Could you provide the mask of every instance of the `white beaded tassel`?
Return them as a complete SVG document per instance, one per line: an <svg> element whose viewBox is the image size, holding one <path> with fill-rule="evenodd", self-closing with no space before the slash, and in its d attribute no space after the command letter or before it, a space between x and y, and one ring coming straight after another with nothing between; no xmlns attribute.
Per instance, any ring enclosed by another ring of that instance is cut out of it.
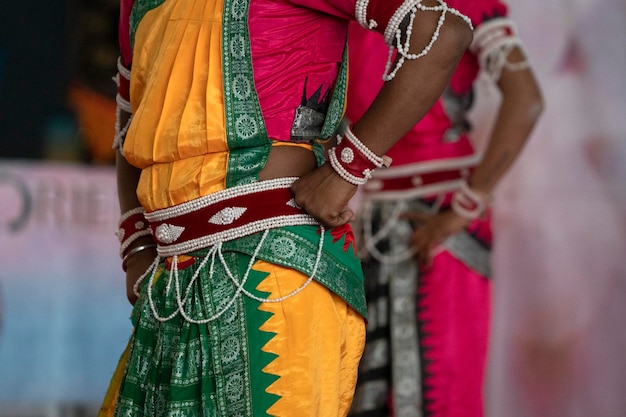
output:
<svg viewBox="0 0 626 417"><path fill-rule="evenodd" d="M390 254L383 253L378 249L376 245L391 234L398 223L401 215L408 211L408 205L406 200L401 199L394 203L392 212L386 219L382 227L374 234L372 228L373 223L372 206L372 201L365 202L362 216L364 237L366 253L370 255L383 264L396 264L409 259L415 255L416 251L412 246L401 252Z"/></svg>
<svg viewBox="0 0 626 417"><path fill-rule="evenodd" d="M263 303L276 303L281 302L298 294L312 282L320 265L323 248L325 232L324 227L320 225L320 239L314 265L309 277L302 285L287 295L274 299L258 297L248 291L244 287L262 246L268 235L270 230L265 230L250 260L241 282L237 280L227 264L222 252L222 244L218 243L210 248L192 277L183 294L178 271L178 255L173 255L171 269L166 287L165 293L168 294L174 284L175 297L178 308L167 316L160 316L157 311L152 292L159 263L161 259L158 255L155 260L145 273L138 279L133 288L134 293L139 297L139 284L150 274L150 278L147 284L147 293L149 305L156 320L160 322L166 322L180 314L186 321L196 324L206 324L219 318L231 307L240 295L244 295L250 298ZM211 261L209 268L209 280L213 278L216 258L220 261L228 277L232 280L236 287L235 293L222 308L210 317L202 318L193 318L185 310L193 285L197 280L202 269Z"/></svg>
<svg viewBox="0 0 626 417"><path fill-rule="evenodd" d="M117 106L116 110L116 114L115 133L113 143L113 149L119 150L123 156L123 149L124 141L132 120L132 114L128 118L124 126L121 126L121 115L122 110L128 112L126 113L131 113L131 107L129 102L125 100L118 94L116 97Z"/></svg>
<svg viewBox="0 0 626 417"><path fill-rule="evenodd" d="M364 28L372 30L378 26L377 22L373 19L367 20L367 9L370 0L357 0L355 7L355 16L359 24Z"/></svg>
<svg viewBox="0 0 626 417"><path fill-rule="evenodd" d="M449 7L443 0L438 0L440 6L424 6L420 0L406 0L397 10L390 20L384 33L385 41L389 46L389 53L388 58L383 76L383 81L389 81L393 79L406 60L413 60L418 59L426 55L432 48L439 36L440 30L445 21L446 13L452 14L461 18L473 29L471 20L457 10ZM437 25L429 42L419 53L415 54L409 53L412 29L416 15L419 10L423 12L430 11L441 12ZM409 22L406 29L404 45L402 42L402 31L399 26L408 14L409 16ZM399 55L395 68L391 69L393 58L394 47Z"/></svg>

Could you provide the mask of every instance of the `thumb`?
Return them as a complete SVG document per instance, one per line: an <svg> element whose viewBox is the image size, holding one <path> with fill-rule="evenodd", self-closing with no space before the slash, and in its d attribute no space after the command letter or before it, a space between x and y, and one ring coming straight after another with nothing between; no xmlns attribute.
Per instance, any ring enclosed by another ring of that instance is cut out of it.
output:
<svg viewBox="0 0 626 417"><path fill-rule="evenodd" d="M330 226L335 227L340 226L353 221L356 219L356 215L350 207L346 206L338 215Z"/></svg>

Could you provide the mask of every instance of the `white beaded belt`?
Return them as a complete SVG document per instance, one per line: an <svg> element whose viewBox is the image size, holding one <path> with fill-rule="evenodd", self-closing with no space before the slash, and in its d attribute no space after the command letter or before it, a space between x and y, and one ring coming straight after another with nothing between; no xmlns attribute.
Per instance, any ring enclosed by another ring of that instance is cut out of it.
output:
<svg viewBox="0 0 626 417"><path fill-rule="evenodd" d="M145 217L150 223L151 230L157 245L158 254L163 257L184 254L266 230L285 226L300 225L319 225L316 220L295 203L294 197L290 189L291 185L297 178L289 177L262 181L226 189L194 200L171 207L146 213Z"/></svg>
<svg viewBox="0 0 626 417"><path fill-rule="evenodd" d="M468 157L452 158L422 162L394 167L375 172L370 181L363 186L364 197L371 200L390 200L420 198L453 191L460 187L463 182L470 174L472 170L478 163L480 159L480 155L473 155Z"/></svg>

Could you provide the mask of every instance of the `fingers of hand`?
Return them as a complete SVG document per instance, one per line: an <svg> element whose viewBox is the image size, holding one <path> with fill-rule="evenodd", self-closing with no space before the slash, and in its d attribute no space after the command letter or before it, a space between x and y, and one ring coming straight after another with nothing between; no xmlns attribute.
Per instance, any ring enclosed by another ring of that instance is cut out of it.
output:
<svg viewBox="0 0 626 417"><path fill-rule="evenodd" d="M296 203L302 207L322 224L331 227L339 226L354 220L355 216L353 211L346 205L356 190L356 187L337 176L333 171L323 166L295 182L292 186Z"/></svg>
<svg viewBox="0 0 626 417"><path fill-rule="evenodd" d="M355 220L356 216L350 208L346 206L340 211L335 210L331 210L327 207L323 207L318 210L316 208L306 209L318 222L327 227L335 227L340 226Z"/></svg>
<svg viewBox="0 0 626 417"><path fill-rule="evenodd" d="M435 245L424 245L417 249L416 258L418 265L422 268L428 268L432 263L432 255Z"/></svg>
<svg viewBox="0 0 626 417"><path fill-rule="evenodd" d="M341 212L340 211L339 215L336 220L339 223L335 226L339 226L353 221L356 220L356 216L352 209L350 207L346 206L345 206Z"/></svg>
<svg viewBox="0 0 626 417"><path fill-rule="evenodd" d="M411 245L414 249L416 253L415 255L415 259L421 267L425 267L431 264L432 258L432 252L439 242L434 235L423 229L418 229L411 235Z"/></svg>

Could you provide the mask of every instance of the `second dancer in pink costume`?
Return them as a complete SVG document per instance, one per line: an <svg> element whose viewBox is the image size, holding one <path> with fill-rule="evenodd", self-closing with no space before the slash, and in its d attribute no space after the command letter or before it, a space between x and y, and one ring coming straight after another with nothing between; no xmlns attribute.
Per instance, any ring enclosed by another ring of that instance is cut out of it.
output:
<svg viewBox="0 0 626 417"><path fill-rule="evenodd" d="M479 417L483 415L483 387L488 341L490 298L490 249L492 240L489 203L491 192L519 154L543 108L541 94L512 21L507 16L507 6L498 0L448 1L449 5L472 18L475 41L462 59L446 91L424 119L387 153L393 160L393 167L376 173L364 187L360 219L364 251L364 264L369 318L366 348L361 364L356 395L351 416L442 417ZM383 82L375 57L386 52L385 45L369 32L355 25L351 30L350 79L347 119L357 120L368 108ZM501 92L502 100L484 152L479 155L472 144L467 113L472 104L474 83L481 71L491 78Z"/></svg>

